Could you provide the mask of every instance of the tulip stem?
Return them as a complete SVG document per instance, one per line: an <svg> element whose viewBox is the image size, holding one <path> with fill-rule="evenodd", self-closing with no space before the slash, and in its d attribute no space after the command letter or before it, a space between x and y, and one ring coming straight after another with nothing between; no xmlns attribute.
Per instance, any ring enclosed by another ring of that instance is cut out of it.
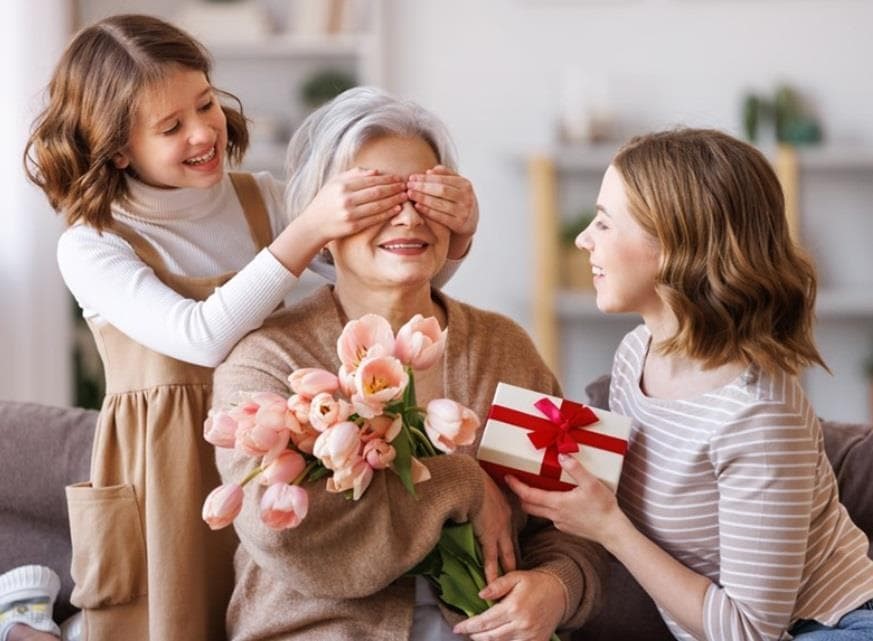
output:
<svg viewBox="0 0 873 641"><path fill-rule="evenodd" d="M318 461L314 460L309 462L300 474L291 481L290 485L300 485L306 478L313 468L317 465Z"/></svg>
<svg viewBox="0 0 873 641"><path fill-rule="evenodd" d="M243 487L250 481L266 469L262 466L257 466L240 482L240 487Z"/></svg>

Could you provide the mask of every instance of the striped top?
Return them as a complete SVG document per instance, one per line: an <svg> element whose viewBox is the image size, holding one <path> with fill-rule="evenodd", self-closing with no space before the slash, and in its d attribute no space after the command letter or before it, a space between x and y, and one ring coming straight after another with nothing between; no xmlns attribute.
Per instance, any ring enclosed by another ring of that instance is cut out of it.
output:
<svg viewBox="0 0 873 641"><path fill-rule="evenodd" d="M644 396L639 385L651 337L643 324L625 336L615 356L610 389L610 409L634 419L618 492L619 504L641 532L683 564L713 581L705 594L703 620L706 640L754 640L790 638L785 632L798 619L813 619L832 626L842 615L873 597L873 563L867 556L868 541L840 503L835 475L826 456L820 424L795 377L783 373L772 376L751 367L729 385L687 400L665 400ZM661 610L662 616L677 639L695 639Z"/></svg>

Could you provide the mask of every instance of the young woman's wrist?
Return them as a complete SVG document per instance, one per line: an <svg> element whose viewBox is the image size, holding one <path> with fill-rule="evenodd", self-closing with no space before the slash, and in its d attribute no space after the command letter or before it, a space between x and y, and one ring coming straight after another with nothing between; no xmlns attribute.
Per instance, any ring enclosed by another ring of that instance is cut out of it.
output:
<svg viewBox="0 0 873 641"><path fill-rule="evenodd" d="M641 536L639 532L627 516L620 509L612 516L611 523L605 531L603 538L600 542L608 552L618 559L621 559L629 550L633 550L636 545L636 540Z"/></svg>

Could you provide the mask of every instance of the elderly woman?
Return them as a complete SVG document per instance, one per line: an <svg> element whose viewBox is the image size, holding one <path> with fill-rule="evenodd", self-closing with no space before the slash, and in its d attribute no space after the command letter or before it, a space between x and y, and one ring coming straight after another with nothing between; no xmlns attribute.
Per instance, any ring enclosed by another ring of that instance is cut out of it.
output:
<svg viewBox="0 0 873 641"><path fill-rule="evenodd" d="M473 459L478 442L453 454L424 459L432 478L416 486L417 498L411 496L392 472L379 473L357 503L326 491L323 482L309 484L310 512L297 529L276 532L263 525L251 496L235 523L241 542L236 558L236 586L227 617L231 640L310 639L448 640L465 633L475 639L547 639L555 628L581 626L600 600L605 563L599 547L511 511L503 495ZM446 262L450 233L445 221L466 182L455 174L451 144L444 126L427 111L372 89L351 89L309 117L289 145L289 213L296 216L325 184L353 168L401 176L410 183L409 198L389 220L327 245L337 282L278 315L241 342L215 373L215 404L221 405L239 390L263 390L289 395L287 375L300 367L338 369L337 340L346 322L370 312L385 316L396 330L416 313L436 317L449 332L443 362L415 377L419 403L438 397L454 398L484 418L498 380L558 395L558 385L523 330L506 318L455 301L431 287L431 280ZM469 619L440 607L426 581L403 576L435 546L445 521L471 521L486 553L489 584L482 596L497 602L487 612ZM248 458L220 449L217 461L224 480L237 480L247 472ZM445 178L430 194L418 190L419 178L428 172ZM249 483L245 491L260 494L264 488ZM495 568L498 555L506 574L498 577ZM512 548L516 533L520 551L517 560Z"/></svg>

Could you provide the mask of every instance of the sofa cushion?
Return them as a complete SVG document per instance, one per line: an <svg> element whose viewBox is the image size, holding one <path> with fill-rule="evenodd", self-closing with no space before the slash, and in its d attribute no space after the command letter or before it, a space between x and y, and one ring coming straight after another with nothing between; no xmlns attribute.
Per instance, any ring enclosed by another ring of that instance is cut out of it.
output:
<svg viewBox="0 0 873 641"><path fill-rule="evenodd" d="M52 407L37 404L0 401L0 440L3 444L0 456L0 573L24 564L44 565L54 570L61 577L61 589L55 610L55 619L62 620L75 611L69 603L72 581L70 574L70 540L64 488L67 484L87 480L89 473L90 457L97 412L88 410Z"/></svg>

